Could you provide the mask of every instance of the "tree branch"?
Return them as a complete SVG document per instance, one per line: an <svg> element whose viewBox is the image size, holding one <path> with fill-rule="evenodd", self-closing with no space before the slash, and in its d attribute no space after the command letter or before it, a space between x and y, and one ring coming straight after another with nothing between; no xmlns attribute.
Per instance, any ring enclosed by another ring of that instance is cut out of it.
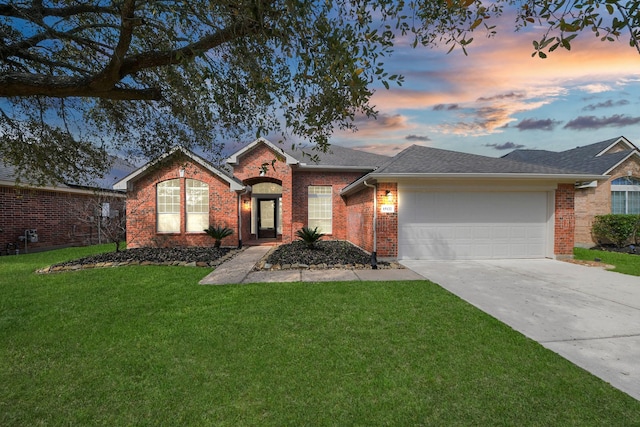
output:
<svg viewBox="0 0 640 427"><path fill-rule="evenodd" d="M89 13L96 14L107 14L118 15L117 6L117 2L115 7L105 7L86 4L77 5L59 8L52 8L38 7L24 8L9 4L0 5L0 16L19 18L24 18L30 16L55 17L68 17L76 15Z"/></svg>
<svg viewBox="0 0 640 427"><path fill-rule="evenodd" d="M63 97L92 97L117 100L159 100L163 98L160 89L156 88L137 89L112 87L101 89L97 89L90 86L90 80L85 78L62 76L53 76L25 73L13 73L0 76L0 97L34 96Z"/></svg>

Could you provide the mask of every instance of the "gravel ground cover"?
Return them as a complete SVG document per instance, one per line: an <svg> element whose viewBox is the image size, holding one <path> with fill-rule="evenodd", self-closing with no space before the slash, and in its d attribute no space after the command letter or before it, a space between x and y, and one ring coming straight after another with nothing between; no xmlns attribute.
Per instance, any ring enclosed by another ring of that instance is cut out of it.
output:
<svg viewBox="0 0 640 427"><path fill-rule="evenodd" d="M140 248L128 249L118 252L108 252L53 265L45 269L46 272L70 269L99 267L117 265L146 264L177 265L195 265L205 267L214 267L221 261L233 255L236 249L225 247L220 248L206 247L190 247L186 248ZM315 248L310 249L301 241L295 241L289 244L283 244L270 253L266 262L273 264L286 265L295 265L299 264L332 266L339 265L370 265L370 254L345 241L322 241L317 243ZM381 267L389 263L378 262Z"/></svg>

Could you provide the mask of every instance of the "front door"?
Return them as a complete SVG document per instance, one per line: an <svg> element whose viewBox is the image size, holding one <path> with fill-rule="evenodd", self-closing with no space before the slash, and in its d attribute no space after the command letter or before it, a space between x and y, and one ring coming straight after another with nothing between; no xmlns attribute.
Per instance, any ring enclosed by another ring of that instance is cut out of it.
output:
<svg viewBox="0 0 640 427"><path fill-rule="evenodd" d="M277 225L276 220L277 216L276 213L277 199L258 199L258 238L277 238Z"/></svg>

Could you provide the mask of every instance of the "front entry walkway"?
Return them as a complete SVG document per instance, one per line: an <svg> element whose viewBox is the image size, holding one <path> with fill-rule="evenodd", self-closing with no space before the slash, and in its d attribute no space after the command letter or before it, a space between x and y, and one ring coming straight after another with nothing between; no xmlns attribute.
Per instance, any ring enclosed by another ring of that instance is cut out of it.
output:
<svg viewBox="0 0 640 427"><path fill-rule="evenodd" d="M408 260L401 263L456 295L572 362L639 400L640 394L640 277L619 274L596 267L589 267L547 259L528 260L448 261L426 261Z"/></svg>

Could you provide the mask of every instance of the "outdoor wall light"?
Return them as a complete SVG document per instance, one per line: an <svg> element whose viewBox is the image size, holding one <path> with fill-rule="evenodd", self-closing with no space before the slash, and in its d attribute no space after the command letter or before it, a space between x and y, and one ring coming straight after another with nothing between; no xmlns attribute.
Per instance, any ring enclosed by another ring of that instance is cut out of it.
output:
<svg viewBox="0 0 640 427"><path fill-rule="evenodd" d="M387 201L387 202L392 203L393 201L393 195L391 191L390 190L386 190L385 194Z"/></svg>
<svg viewBox="0 0 640 427"><path fill-rule="evenodd" d="M180 168L179 171L179 175L180 177L184 177L185 173L185 169L184 168Z"/></svg>

